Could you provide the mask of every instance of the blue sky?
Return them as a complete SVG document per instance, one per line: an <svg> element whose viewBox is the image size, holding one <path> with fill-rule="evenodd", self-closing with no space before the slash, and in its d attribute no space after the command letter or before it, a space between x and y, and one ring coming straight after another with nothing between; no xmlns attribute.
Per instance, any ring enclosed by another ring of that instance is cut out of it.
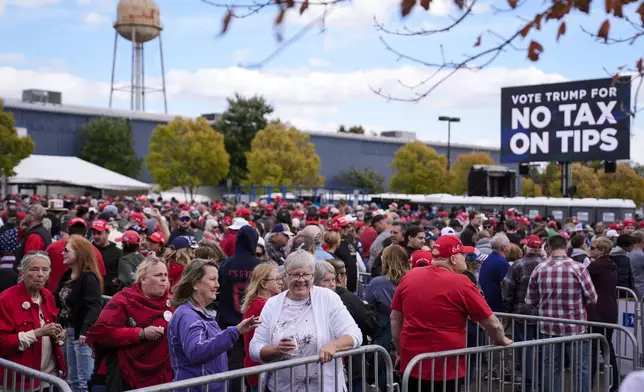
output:
<svg viewBox="0 0 644 392"><path fill-rule="evenodd" d="M506 1L479 0L475 13L457 28L447 33L426 37L390 37L374 28L374 17L392 29L437 28L449 24L458 13L449 0L434 0L431 12L424 12L419 7L402 23L399 15L398 0L360 0L329 10L324 32L316 25L306 35L259 69L244 67L262 60L278 47L273 26L274 10L245 19L233 20L227 35L219 36L224 11L197 0L157 0L164 28L163 39L170 114L191 115L224 111L226 97L238 92L246 95L261 94L274 106L278 117L302 129L333 132L340 125L362 125L370 131L395 130L414 131L420 139L446 141L446 125L437 121L439 115L459 116L463 120L452 128L452 141L498 146L500 138L500 88L506 86L605 77L619 66L634 64L640 45L602 46L580 30L582 25L595 32L605 16L601 0L589 15L577 15L567 21L567 34L557 43L555 39L558 23L546 24L542 30L530 35L546 47L538 63L528 61L524 52L508 50L486 69L478 72L464 71L458 73L419 103L389 102L371 92L370 87L381 88L396 96L410 96L410 92L399 84L398 80L411 84L423 79L432 70L410 61L400 60L385 48L380 39L384 38L397 50L431 62L440 62L442 45L446 58L459 59L466 53L475 53L474 43L481 32L483 47L495 44L499 39L486 30L505 37L526 23L518 17L531 17L537 9L523 8L520 13L499 13L490 4L506 5ZM113 48L116 0L0 0L0 36L5 37L0 52L0 97L18 98L24 88L41 88L62 91L64 103L107 107ZM146 45L146 77L151 88L161 84L158 42ZM321 12L314 8L302 17L290 14L281 30L285 38L292 36ZM120 38L117 62L117 80L124 83L129 77L131 46ZM644 163L641 119L636 119L633 128L632 159ZM162 111L160 96L150 96L147 106L152 111ZM114 106L129 108L129 98L120 95ZM626 33L629 29L614 24L610 34ZM543 2L528 2L530 6L539 6ZM526 47L529 39L517 44Z"/></svg>

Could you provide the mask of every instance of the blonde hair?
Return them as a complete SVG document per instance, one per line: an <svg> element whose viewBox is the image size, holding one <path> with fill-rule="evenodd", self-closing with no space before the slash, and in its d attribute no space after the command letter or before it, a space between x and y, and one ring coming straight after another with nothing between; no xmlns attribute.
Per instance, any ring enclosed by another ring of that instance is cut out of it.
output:
<svg viewBox="0 0 644 392"><path fill-rule="evenodd" d="M149 267L155 264L161 263L166 265L165 259L158 257L151 256L145 258L138 266L136 272L136 277L135 281L140 284L143 277L145 277Z"/></svg>
<svg viewBox="0 0 644 392"><path fill-rule="evenodd" d="M382 262L382 274L387 276L392 283L398 285L403 276L408 272L410 267L407 253L404 248L398 245L390 245L384 249L381 256Z"/></svg>
<svg viewBox="0 0 644 392"><path fill-rule="evenodd" d="M338 232L332 231L327 231L324 235L324 243L330 248L336 247L340 244L341 240L340 234Z"/></svg>
<svg viewBox="0 0 644 392"><path fill-rule="evenodd" d="M279 274L278 265L273 262L268 262L257 265L252 272L251 278L246 288L241 308L241 314L245 313L248 309L253 301L258 297L265 288L263 285L270 276L273 271L275 271Z"/></svg>
<svg viewBox="0 0 644 392"><path fill-rule="evenodd" d="M601 236L594 238L591 242L591 246L594 246L603 253L601 254L604 255L610 254L610 253L613 247L613 243L609 238L602 236Z"/></svg>
<svg viewBox="0 0 644 392"><path fill-rule="evenodd" d="M186 266L190 263L193 257L193 253L192 248L181 248L183 249L173 250L167 258L175 263Z"/></svg>

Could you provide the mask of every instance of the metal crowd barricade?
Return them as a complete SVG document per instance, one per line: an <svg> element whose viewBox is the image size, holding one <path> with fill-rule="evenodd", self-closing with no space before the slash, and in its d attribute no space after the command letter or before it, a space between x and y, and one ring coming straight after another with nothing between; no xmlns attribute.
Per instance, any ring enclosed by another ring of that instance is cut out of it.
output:
<svg viewBox="0 0 644 392"><path fill-rule="evenodd" d="M3 381L0 385L0 391L7 392L17 391L24 392L33 392L37 391L44 392L72 392L71 388L64 380L49 374L0 358L0 370L3 375ZM35 384L38 379L38 385Z"/></svg>
<svg viewBox="0 0 644 392"><path fill-rule="evenodd" d="M613 336L613 343L616 348L620 346L619 356L635 357L637 366L642 367L641 357L642 355L642 340L640 334L640 323L639 321L642 316L639 300L636 293L629 288L618 286L617 289L618 315L618 319L617 323L629 330L636 338L638 346L634 347L630 345L630 341L625 341L623 347Z"/></svg>
<svg viewBox="0 0 644 392"><path fill-rule="evenodd" d="M625 375L640 368L639 363L639 345L637 340L631 331L622 325L589 321L573 320L547 317L502 313L498 312L494 314L503 322L506 329L506 335L514 341L519 340L531 340L539 338L539 333L542 323L556 323L574 325L578 325L586 327L586 333L599 333L607 337L611 335L620 374ZM530 336L528 329L532 323L536 323L536 336ZM477 346L479 341L481 334L477 334Z"/></svg>
<svg viewBox="0 0 644 392"><path fill-rule="evenodd" d="M593 386L598 387L597 392L608 392L610 387L610 367L608 357L608 341L602 334L587 334L517 342L507 346L484 346L455 350L420 354L411 359L404 371L402 379L402 392L417 392L469 391L496 391L547 392L589 391L593 390ZM599 363L599 357L595 358L598 371L593 376L589 370L590 364L585 362L587 374L582 373L582 355L589 351L591 343L600 344L604 355L603 365ZM494 359L503 358L503 353L520 351L521 360L516 362L508 374L503 372L496 374L489 370L494 367ZM541 358L547 354L551 356L555 353L562 356L559 365L555 366L555 361L550 361L546 367ZM566 374L563 357L566 351L571 354L571 367L573 375ZM516 370L520 365L522 369L531 369L533 375L530 381L519 376ZM508 383L516 387L507 388ZM528 354L528 349L533 350Z"/></svg>
<svg viewBox="0 0 644 392"><path fill-rule="evenodd" d="M264 375L269 374L274 376L268 381L275 391L281 391L278 387L280 375L277 371L284 370L288 372L291 386L290 390L295 390L293 382L294 368L304 366L305 379L312 380L306 386L307 392L326 391L341 391L342 387L338 378L334 376L333 385L325 385L324 377L321 377L323 365L319 363L319 355L305 357L269 363L253 367L236 370L174 382L133 390L129 392L166 392L185 389L193 387L204 387L202 391L208 391L210 385L214 383L223 383L223 391L229 391L235 382L240 386L242 391L248 390L245 386L244 379L249 376L259 376L260 381L259 390L264 391L267 385ZM359 356L362 363L362 380L366 385L367 377L367 354L373 354L374 373L375 385L379 385L379 376L384 376L386 380L386 388L380 392L394 392L394 387L392 362L388 352L382 346L370 345L336 353L333 357L336 372L342 369L343 363L347 371L345 375L349 392L355 391L352 387L352 369L355 356ZM384 363L385 367L384 372L379 372L378 366ZM313 371L309 370L313 364ZM382 361L377 360L382 357Z"/></svg>
<svg viewBox="0 0 644 392"><path fill-rule="evenodd" d="M101 301L103 308L112 298L112 296L102 295L101 297Z"/></svg>
<svg viewBox="0 0 644 392"><path fill-rule="evenodd" d="M358 272L358 295L363 301L365 294L367 285L368 285L372 278L371 273L362 272Z"/></svg>

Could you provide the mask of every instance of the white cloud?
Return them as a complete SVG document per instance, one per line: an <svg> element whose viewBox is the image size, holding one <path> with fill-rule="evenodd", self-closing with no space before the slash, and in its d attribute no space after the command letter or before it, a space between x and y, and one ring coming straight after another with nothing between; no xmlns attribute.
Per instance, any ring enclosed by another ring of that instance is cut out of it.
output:
<svg viewBox="0 0 644 392"><path fill-rule="evenodd" d="M106 16L102 14L95 12L89 12L84 15L83 20L83 24L87 26L94 27L98 27L106 25L110 23L110 19Z"/></svg>
<svg viewBox="0 0 644 392"><path fill-rule="evenodd" d="M234 63L243 63L248 57L250 53L250 49L238 49L240 50L236 50L232 55L231 58Z"/></svg>
<svg viewBox="0 0 644 392"><path fill-rule="evenodd" d="M308 64L312 67L325 67L330 65L330 62L326 60L317 58L310 58L308 62Z"/></svg>
<svg viewBox="0 0 644 392"><path fill-rule="evenodd" d="M21 62L25 60L25 56L23 53L19 53L15 52L16 53L0 53L0 63L12 63Z"/></svg>
<svg viewBox="0 0 644 392"><path fill-rule="evenodd" d="M19 6L25 8L36 8L40 7L60 4L62 0L5 0L6 4L9 5Z"/></svg>
<svg viewBox="0 0 644 392"><path fill-rule="evenodd" d="M343 72L325 72L303 68L291 70L285 69L260 71L235 67L203 69L192 72L184 70L171 70L167 74L168 97L171 107L181 106L190 113L179 112L175 114L195 115L205 107L223 107L225 98L237 93L248 96L256 94L263 95L276 109L275 115L304 129L313 130L337 130L337 118L347 119L346 104L363 104L372 105L385 102L371 91L369 86L382 87L393 93L401 94L408 92L397 81L415 82L427 75L424 70L408 66L396 68L377 68ZM488 112L498 110L500 90L502 86L555 82L565 80L561 75L545 73L534 67L520 69L492 68L477 73L463 72L450 79L420 103L420 110L459 110L483 109ZM109 95L109 85L108 81L92 81L62 71L48 70L39 71L0 67L0 96L7 98L19 98L22 90L28 88L38 88L62 92L65 104L104 105ZM362 124L366 129L381 130L385 128L375 125L364 125L369 119L348 117L352 124ZM117 107L128 107L129 99L126 93L116 95ZM497 125L488 123L473 127L474 135L481 135L481 131ZM160 98L159 94L149 95L151 109L155 108ZM148 78L148 86L160 85L158 80ZM419 131L428 127L421 124ZM477 118L470 118L476 125ZM391 116L397 116L394 109Z"/></svg>

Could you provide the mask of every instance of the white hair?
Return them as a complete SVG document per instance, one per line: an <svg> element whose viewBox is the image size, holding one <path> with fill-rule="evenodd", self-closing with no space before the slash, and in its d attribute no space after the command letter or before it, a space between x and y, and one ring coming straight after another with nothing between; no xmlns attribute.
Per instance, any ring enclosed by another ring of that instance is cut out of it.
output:
<svg viewBox="0 0 644 392"><path fill-rule="evenodd" d="M208 218L210 219L206 220L204 230L207 231L211 230L213 228L217 228L219 225L216 219Z"/></svg>
<svg viewBox="0 0 644 392"><path fill-rule="evenodd" d="M316 261L315 265L314 278L314 285L318 285L323 278L326 273L332 273L335 277L335 268L329 262L323 261Z"/></svg>
<svg viewBox="0 0 644 392"><path fill-rule="evenodd" d="M306 267L310 268L311 272L315 272L315 267L316 261L314 255L304 249L297 249L288 255L284 263L285 271L289 271L300 268Z"/></svg>
<svg viewBox="0 0 644 392"><path fill-rule="evenodd" d="M506 234L502 233L497 233L499 234L494 235L491 240L491 248L496 251L503 251L505 247L505 246L509 245L510 241Z"/></svg>
<svg viewBox="0 0 644 392"><path fill-rule="evenodd" d="M18 272L22 273L26 272L29 268L32 262L37 259L45 260L51 269L51 261L49 256L46 252L42 251L36 252L28 252L25 256L20 262L18 268ZM22 276L20 276L19 280L22 281Z"/></svg>

